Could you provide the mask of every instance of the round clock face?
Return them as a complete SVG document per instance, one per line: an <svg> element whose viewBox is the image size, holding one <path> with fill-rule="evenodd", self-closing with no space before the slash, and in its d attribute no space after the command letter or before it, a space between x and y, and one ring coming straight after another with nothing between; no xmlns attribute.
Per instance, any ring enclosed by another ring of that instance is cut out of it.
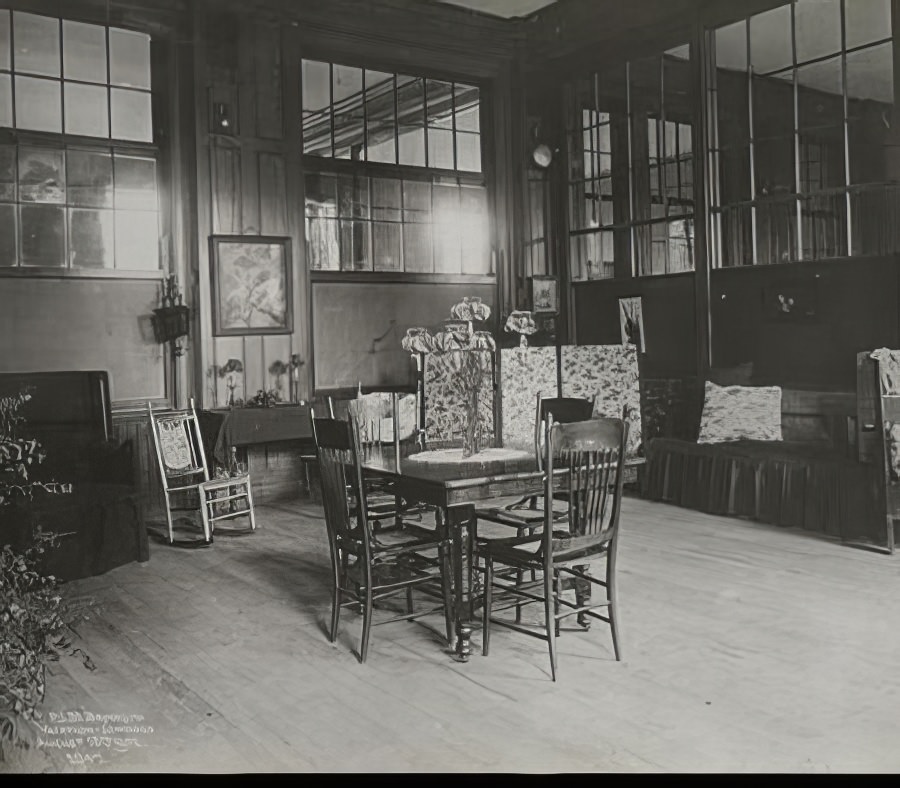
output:
<svg viewBox="0 0 900 788"><path fill-rule="evenodd" d="M545 168L549 166L552 160L553 154L548 145L544 144L540 144L534 149L532 154L534 162L541 168Z"/></svg>

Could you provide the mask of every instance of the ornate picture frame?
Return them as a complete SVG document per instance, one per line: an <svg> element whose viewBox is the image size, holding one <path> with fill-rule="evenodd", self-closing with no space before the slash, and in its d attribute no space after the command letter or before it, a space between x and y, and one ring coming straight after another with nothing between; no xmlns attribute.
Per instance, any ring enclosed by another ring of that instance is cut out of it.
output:
<svg viewBox="0 0 900 788"><path fill-rule="evenodd" d="M210 237L211 305L213 336L228 336L288 334L293 333L292 268L290 238L275 236L218 235Z"/></svg>

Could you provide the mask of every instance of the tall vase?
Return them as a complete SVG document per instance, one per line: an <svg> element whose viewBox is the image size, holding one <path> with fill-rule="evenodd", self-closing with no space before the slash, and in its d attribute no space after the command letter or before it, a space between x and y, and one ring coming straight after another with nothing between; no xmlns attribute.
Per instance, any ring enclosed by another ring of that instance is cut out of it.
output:
<svg viewBox="0 0 900 788"><path fill-rule="evenodd" d="M464 407L464 422L463 445L462 453L464 458L470 457L480 451L480 434L478 422L478 403L479 389L473 386L466 394L466 399Z"/></svg>

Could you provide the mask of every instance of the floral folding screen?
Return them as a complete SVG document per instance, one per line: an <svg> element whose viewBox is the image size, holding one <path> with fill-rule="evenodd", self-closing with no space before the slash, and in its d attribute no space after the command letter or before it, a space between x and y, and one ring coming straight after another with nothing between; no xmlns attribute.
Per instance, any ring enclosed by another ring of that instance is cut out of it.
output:
<svg viewBox="0 0 900 788"><path fill-rule="evenodd" d="M561 348L561 396L590 398L596 394L595 415L611 417L621 417L623 406L627 405L630 409L630 425L628 453L631 457L637 454L642 442L639 378L637 348L633 345L586 345L578 346L566 345Z"/></svg>
<svg viewBox="0 0 900 788"><path fill-rule="evenodd" d="M465 396L458 383L459 370L454 368L455 354L428 353L424 357L425 436L427 442L461 440L463 429L463 413L466 405ZM494 438L493 386L487 385L479 388L477 417L483 446L492 445ZM492 352L487 350L458 351L458 353L483 353L489 363Z"/></svg>
<svg viewBox="0 0 900 788"><path fill-rule="evenodd" d="M500 389L502 398L503 430L503 446L508 447L529 450L534 448L534 426L537 394L547 397L557 397L557 359L555 347L521 347L501 349Z"/></svg>

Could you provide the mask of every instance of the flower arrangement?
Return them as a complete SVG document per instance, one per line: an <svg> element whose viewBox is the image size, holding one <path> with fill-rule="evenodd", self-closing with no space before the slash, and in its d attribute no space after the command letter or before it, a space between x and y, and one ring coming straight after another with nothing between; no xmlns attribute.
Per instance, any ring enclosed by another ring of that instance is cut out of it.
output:
<svg viewBox="0 0 900 788"><path fill-rule="evenodd" d="M292 354L289 361L276 360L272 362L268 369L269 373L275 378L275 385L272 390L275 394L277 400L282 401L286 399L289 401L294 401L294 391L299 378L298 370L304 363L299 354ZM288 392L287 397L285 397L283 380L286 375L288 376Z"/></svg>
<svg viewBox="0 0 900 788"><path fill-rule="evenodd" d="M219 377L224 378L229 392L227 403L228 407L240 403L235 401L234 392L237 386L238 375L243 373L243 364L239 359L231 358L218 370Z"/></svg>
<svg viewBox="0 0 900 788"><path fill-rule="evenodd" d="M507 318L504 328L506 332L520 333L520 347L527 347L528 344L527 337L533 334L538 330L531 311L516 310L511 312Z"/></svg>
<svg viewBox="0 0 900 788"><path fill-rule="evenodd" d="M450 319L445 321L443 327L433 334L423 327L409 328L400 345L410 353L428 354L433 353L443 355L452 373L451 383L464 401L463 456L467 457L478 452L480 440L477 416L478 395L485 382L490 382L492 373L492 353L497 349L493 336L487 331L473 331L473 323L487 320L491 314L490 307L476 297L466 297L451 308Z"/></svg>

